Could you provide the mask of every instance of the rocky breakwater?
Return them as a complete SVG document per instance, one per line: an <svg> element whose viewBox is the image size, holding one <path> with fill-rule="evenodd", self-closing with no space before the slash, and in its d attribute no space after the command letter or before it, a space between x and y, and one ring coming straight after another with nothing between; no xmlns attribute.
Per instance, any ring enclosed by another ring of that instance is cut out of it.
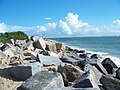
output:
<svg viewBox="0 0 120 90"><path fill-rule="evenodd" d="M94 54L86 53L86 51L82 50L74 49L70 47L65 45L65 44L54 41L40 37L34 36L32 36L28 38L30 39L24 40L19 40L13 41L15 40L11 39L6 43L5 44L1 43L0 48L0 90L120 90L120 68L109 58L104 59L102 62L100 62L103 58L99 55L98 54Z"/></svg>

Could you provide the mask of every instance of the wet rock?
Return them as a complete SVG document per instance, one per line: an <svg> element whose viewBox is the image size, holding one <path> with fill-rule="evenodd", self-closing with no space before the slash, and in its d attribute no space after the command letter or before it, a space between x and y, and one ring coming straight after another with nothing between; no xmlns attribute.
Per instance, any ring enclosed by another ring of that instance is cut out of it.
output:
<svg viewBox="0 0 120 90"><path fill-rule="evenodd" d="M13 78L17 80L23 81L34 75L38 72L41 71L41 68L43 65L37 62L35 63L31 63L18 66L12 67L1 69L0 70L0 75L4 76L8 76Z"/></svg>
<svg viewBox="0 0 120 90"><path fill-rule="evenodd" d="M116 72L116 78L120 80L120 66Z"/></svg>
<svg viewBox="0 0 120 90"><path fill-rule="evenodd" d="M91 59L97 59L101 58L99 54L93 54L91 57Z"/></svg>
<svg viewBox="0 0 120 90"><path fill-rule="evenodd" d="M33 43L34 48L36 48L40 49L45 50L46 46L46 44L43 38L41 36L41 38Z"/></svg>
<svg viewBox="0 0 120 90"><path fill-rule="evenodd" d="M56 72L57 73L49 72L38 72L38 73L28 79L24 82L23 82L22 86L22 90L49 90L55 88L63 88L64 86L64 85L61 74L60 74Z"/></svg>
<svg viewBox="0 0 120 90"><path fill-rule="evenodd" d="M100 82L104 85L102 86L106 89L104 90L120 90L120 80L118 80L114 78L106 76L102 76L100 80Z"/></svg>
<svg viewBox="0 0 120 90"><path fill-rule="evenodd" d="M95 77L94 72L91 70L90 70L85 73L80 77L75 80L72 86L75 88L98 88L99 90L98 84L97 86L96 81L94 77Z"/></svg>
<svg viewBox="0 0 120 90"><path fill-rule="evenodd" d="M85 53L85 51L83 50L74 49L74 52L79 53Z"/></svg>
<svg viewBox="0 0 120 90"><path fill-rule="evenodd" d="M79 68L69 64L67 65L63 66L65 67L59 66L58 68L58 72L61 73L62 77L63 76L64 85L67 86L71 85L70 84L70 82L72 82L76 79L77 79L79 75L80 77L83 73L83 71L79 69Z"/></svg>
<svg viewBox="0 0 120 90"><path fill-rule="evenodd" d="M87 54L79 54L79 57L82 58L86 58L87 56Z"/></svg>
<svg viewBox="0 0 120 90"><path fill-rule="evenodd" d="M113 74L114 70L112 69L117 68L116 64L109 58L105 58L102 62L102 64L109 74Z"/></svg>

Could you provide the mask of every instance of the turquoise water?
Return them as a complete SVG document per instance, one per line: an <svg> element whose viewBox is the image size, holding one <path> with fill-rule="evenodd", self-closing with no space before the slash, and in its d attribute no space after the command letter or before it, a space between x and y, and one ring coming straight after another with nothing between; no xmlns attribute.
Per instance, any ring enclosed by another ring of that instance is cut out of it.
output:
<svg viewBox="0 0 120 90"><path fill-rule="evenodd" d="M110 55L120 58L120 37L74 37L74 38L72 37L70 38L52 38L52 40L54 40L65 43L66 44L71 46L75 46L81 48L83 48L87 50L97 52L101 52L108 53L108 55Z"/></svg>

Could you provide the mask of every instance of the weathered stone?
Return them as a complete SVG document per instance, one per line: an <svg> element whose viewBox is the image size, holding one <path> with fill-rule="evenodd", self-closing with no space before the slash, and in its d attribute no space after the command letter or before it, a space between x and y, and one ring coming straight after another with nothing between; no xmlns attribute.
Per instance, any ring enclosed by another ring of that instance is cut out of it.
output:
<svg viewBox="0 0 120 90"><path fill-rule="evenodd" d="M90 64L95 66L100 72L106 75L107 73L108 75L108 73L101 63L99 59L87 59L86 61Z"/></svg>
<svg viewBox="0 0 120 90"><path fill-rule="evenodd" d="M0 64L8 64L8 61L6 56L0 49Z"/></svg>
<svg viewBox="0 0 120 90"><path fill-rule="evenodd" d="M97 59L101 58L99 54L93 54L91 57L91 59Z"/></svg>
<svg viewBox="0 0 120 90"><path fill-rule="evenodd" d="M33 43L32 41L28 41L28 42L23 44L22 47L23 50L29 50L33 51L34 50Z"/></svg>
<svg viewBox="0 0 120 90"><path fill-rule="evenodd" d="M0 42L0 49L4 44L5 43Z"/></svg>
<svg viewBox="0 0 120 90"><path fill-rule="evenodd" d="M6 56L13 57L15 54L10 50L12 49L8 49L3 52Z"/></svg>
<svg viewBox="0 0 120 90"><path fill-rule="evenodd" d="M22 90L52 90L54 88L63 88L64 86L63 82L62 77L59 73L55 72L57 73L49 72L39 72L37 73L33 76L28 79L24 82L23 82L22 86Z"/></svg>
<svg viewBox="0 0 120 90"><path fill-rule="evenodd" d="M98 85L96 83L96 79L94 78L95 76L93 71L91 70L90 70L85 73L80 77L75 80L72 86L75 88L98 88L99 89Z"/></svg>
<svg viewBox="0 0 120 90"><path fill-rule="evenodd" d="M116 78L120 80L120 66L116 72Z"/></svg>
<svg viewBox="0 0 120 90"><path fill-rule="evenodd" d="M23 81L34 75L38 72L41 71L41 68L43 65L37 62L35 63L31 63L18 66L14 67L4 68L5 69L0 69L0 75L9 76L17 80Z"/></svg>
<svg viewBox="0 0 120 90"><path fill-rule="evenodd" d="M58 72L62 74L61 75L63 76L64 85L66 86L69 86L70 82L73 82L76 78L77 80L77 77L82 75L83 73L83 71L79 69L79 68L69 64L70 65L65 65L64 67L60 66L58 68Z"/></svg>
<svg viewBox="0 0 120 90"><path fill-rule="evenodd" d="M106 76L102 76L100 80L100 82L104 85L102 86L106 89L104 90L120 90L120 80L118 80L114 78Z"/></svg>
<svg viewBox="0 0 120 90"><path fill-rule="evenodd" d="M105 58L102 62L102 64L109 74L113 74L113 69L118 67L116 65L110 58Z"/></svg>
<svg viewBox="0 0 120 90"><path fill-rule="evenodd" d="M15 45L21 48L26 42L25 40L16 40Z"/></svg>
<svg viewBox="0 0 120 90"><path fill-rule="evenodd" d="M55 42L47 41L46 42L46 50L47 50L51 51L56 52L56 46Z"/></svg>
<svg viewBox="0 0 120 90"><path fill-rule="evenodd" d="M64 52L65 52L66 46L62 43L56 43L56 48L58 51L61 50Z"/></svg>
<svg viewBox="0 0 120 90"><path fill-rule="evenodd" d="M32 60L35 60L43 64L44 65L58 65L58 66L63 64L61 60L57 57L51 56L45 56L41 54L38 54L34 52L31 52L31 56Z"/></svg>
<svg viewBox="0 0 120 90"><path fill-rule="evenodd" d="M9 43L7 43L5 44L1 47L2 52L3 51L4 51L10 48L14 47L15 46Z"/></svg>
<svg viewBox="0 0 120 90"><path fill-rule="evenodd" d="M96 67L89 64L86 64L84 68L84 71L93 70L93 72L94 72L97 83L98 84L100 85L100 81L99 81L102 76L102 74Z"/></svg>
<svg viewBox="0 0 120 90"><path fill-rule="evenodd" d="M9 43L13 45L14 45L15 42L14 39L11 39L6 42Z"/></svg>
<svg viewBox="0 0 120 90"><path fill-rule="evenodd" d="M32 36L31 35L30 40L35 41L39 40L41 38L37 36Z"/></svg>
<svg viewBox="0 0 120 90"><path fill-rule="evenodd" d="M34 48L36 48L40 49L45 50L46 46L46 44L43 38L41 36L41 38L33 43Z"/></svg>

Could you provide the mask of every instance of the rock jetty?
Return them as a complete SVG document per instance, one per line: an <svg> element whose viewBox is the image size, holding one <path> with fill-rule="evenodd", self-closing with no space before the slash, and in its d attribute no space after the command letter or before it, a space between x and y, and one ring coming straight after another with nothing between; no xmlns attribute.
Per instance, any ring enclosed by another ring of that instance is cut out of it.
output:
<svg viewBox="0 0 120 90"><path fill-rule="evenodd" d="M80 50L72 48L71 47L59 42L36 36L31 36L27 39L23 40L16 40L12 39L8 40L9 41L3 44L1 41L0 50L0 90L120 90L120 67L117 66L112 59L108 58L103 59L102 56L99 55L95 53L93 54L89 53L89 54L84 50Z"/></svg>

